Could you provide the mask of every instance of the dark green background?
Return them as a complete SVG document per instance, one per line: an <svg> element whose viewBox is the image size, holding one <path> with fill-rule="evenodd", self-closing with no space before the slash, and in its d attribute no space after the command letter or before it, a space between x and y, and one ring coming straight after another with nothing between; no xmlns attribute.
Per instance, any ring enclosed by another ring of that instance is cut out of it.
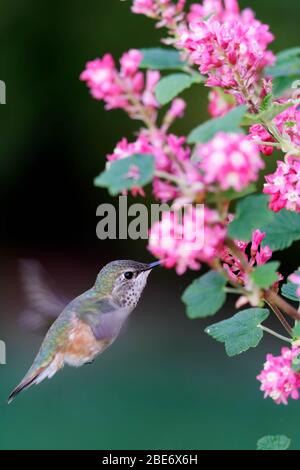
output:
<svg viewBox="0 0 300 470"><path fill-rule="evenodd" d="M28 368L42 339L20 327L19 316L25 304L18 275L18 259L27 257L40 259L57 283L57 289L71 297L87 289L93 282L97 272L107 261L117 258L151 259L144 242L99 242L95 236L96 207L108 198L106 192L93 188L92 180L104 166L105 157L124 134L130 138L138 126L119 111L105 113L101 104L91 99L85 86L77 79L86 61L110 51L117 57L127 48L156 46L161 34L150 21L129 11L130 2L115 0L57 1L24 1L2 0L1 5L0 28L0 78L7 83L7 105L0 107L1 132L0 159L1 201L1 319L0 336L7 344L7 366L0 366L0 449L19 449L254 449L258 438L266 434L285 434L293 439L293 447L300 449L299 426L299 403L292 403L286 408L263 400L256 377L268 351L278 352L281 345L269 338L256 350L234 359L227 359L222 346L206 336L203 331L208 322L191 322L186 317L179 297L194 275L179 278L172 272L158 271L153 274L141 303L119 341L94 364L79 370L66 369L54 378L29 391L8 407L5 398ZM277 37L274 50L299 45L299 1L266 1L240 2L244 6L251 4L261 19L269 23ZM206 90L200 87L185 94L190 106L185 120L178 123L175 132L185 133L206 118ZM284 272L290 272L299 265L297 248L281 256ZM235 311L230 304L219 319Z"/></svg>

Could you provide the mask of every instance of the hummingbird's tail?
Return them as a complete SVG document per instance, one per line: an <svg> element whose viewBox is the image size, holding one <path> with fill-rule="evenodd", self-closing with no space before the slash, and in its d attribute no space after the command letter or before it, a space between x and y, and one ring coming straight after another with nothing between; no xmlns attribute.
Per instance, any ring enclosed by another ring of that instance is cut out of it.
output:
<svg viewBox="0 0 300 470"><path fill-rule="evenodd" d="M23 381L13 390L9 396L8 400L8 404L10 404L15 398L19 393L35 384L38 377L38 375L35 376L26 380L24 378Z"/></svg>
<svg viewBox="0 0 300 470"><path fill-rule="evenodd" d="M63 366L63 361L61 355L57 355L51 362L35 370L31 370L34 368L31 368L19 385L13 390L9 396L8 401L9 405L16 397L19 393L34 385L41 383L44 379L53 377L56 372Z"/></svg>

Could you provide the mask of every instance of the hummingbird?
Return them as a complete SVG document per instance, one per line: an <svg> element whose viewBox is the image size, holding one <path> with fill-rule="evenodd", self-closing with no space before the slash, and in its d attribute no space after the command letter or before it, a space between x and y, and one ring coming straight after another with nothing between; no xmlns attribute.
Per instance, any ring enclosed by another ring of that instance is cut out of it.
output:
<svg viewBox="0 0 300 470"><path fill-rule="evenodd" d="M108 263L99 273L93 287L70 302L54 322L50 328L31 367L19 385L13 390L8 399L8 403L12 402L19 393L33 385L41 383L45 378L51 378L66 365L77 367L92 363L96 357L106 350L118 337L124 324L137 305L147 282L148 277L153 268L161 265L161 261L148 264L127 260L119 260Z"/></svg>

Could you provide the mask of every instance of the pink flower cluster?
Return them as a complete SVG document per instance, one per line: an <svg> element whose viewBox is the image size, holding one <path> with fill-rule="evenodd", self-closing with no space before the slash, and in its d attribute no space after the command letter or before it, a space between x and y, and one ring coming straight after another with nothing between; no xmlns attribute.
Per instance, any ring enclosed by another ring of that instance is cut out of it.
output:
<svg viewBox="0 0 300 470"><path fill-rule="evenodd" d="M146 136L141 134L136 141L130 144L127 139L123 138L116 146L113 153L107 156L108 161L115 161L132 156L138 154L152 154L152 149Z"/></svg>
<svg viewBox="0 0 300 470"><path fill-rule="evenodd" d="M269 397L273 399L276 404L281 404L288 405L288 399L291 398L295 400L299 399L300 378L300 374L293 370L292 367L293 361L300 355L300 349L297 347L292 347L292 349L282 348L280 356L276 357L270 354L267 356L267 360L261 373L257 378L261 383L261 389L264 393L265 398Z"/></svg>
<svg viewBox="0 0 300 470"><path fill-rule="evenodd" d="M108 53L101 59L96 59L87 63L86 68L80 75L80 79L86 82L90 90L93 97L98 100L104 100L107 110L119 108L124 109L132 118L141 119L141 105L147 108L149 115L159 106L154 94L155 88L160 78L160 73L157 71L148 71L146 75L146 80L144 74L138 70L143 57L142 53L137 50L133 49L124 53L120 60L120 71L117 70L113 57Z"/></svg>
<svg viewBox="0 0 300 470"><path fill-rule="evenodd" d="M265 265L272 257L272 251L268 246L262 247L261 244L267 235L259 230L253 232L251 243L240 241L235 241L237 246L244 254L244 258L250 268L256 266ZM223 263L223 266L232 281L246 287L249 283L249 275L245 271L241 262L236 256L233 256L228 248L225 247L221 255L221 259Z"/></svg>
<svg viewBox="0 0 300 470"><path fill-rule="evenodd" d="M175 3L171 0L133 0L132 12L138 14L142 14L159 21L156 27L168 27L173 28L184 19L184 9L186 0L177 0Z"/></svg>
<svg viewBox="0 0 300 470"><path fill-rule="evenodd" d="M227 190L231 188L237 191L243 190L252 182L257 181L259 175L259 171L264 168L264 163L256 147L247 137L242 134L226 133L218 133L212 140L207 143L198 146L196 153L199 159L199 167L203 173L204 182L209 185L216 185L223 190Z"/></svg>
<svg viewBox="0 0 300 470"><path fill-rule="evenodd" d="M149 133L145 131L138 136L137 140L133 143L128 143L127 139L123 139L116 147L113 154L107 156L108 161L113 161L128 157L137 154L150 154L154 156L156 170L163 172L166 176L165 181L156 176L153 181L153 190L154 196L164 202L178 198L181 194L180 188L174 182L174 177L181 179L185 185L193 187L198 190L203 189L202 177L197 169L190 160L190 149L185 146L186 142L186 137L178 137L172 134L166 134L157 130L158 131ZM170 180L169 182L166 175L170 175Z"/></svg>
<svg viewBox="0 0 300 470"><path fill-rule="evenodd" d="M264 186L264 193L271 195L269 206L274 212L278 212L284 208L290 211L296 212L300 212L300 160L291 156L286 158L285 162L281 161L277 162L277 169L275 173L265 177L267 182Z"/></svg>
<svg viewBox="0 0 300 470"><path fill-rule="evenodd" d="M274 38L270 32L268 26L263 24L256 19L254 13L249 9L240 12L237 1L232 0L224 2L215 0L205 2L203 6L194 6L189 15L190 22L188 27L182 26L178 31L179 40L177 42L177 46L188 51L191 62L199 66L200 73L208 75L207 86L226 88L235 95L239 103L245 102L245 94L254 94L254 86L260 77L260 72L267 66L274 62L274 54L266 49ZM206 20L202 20L205 13L213 14Z"/></svg>
<svg viewBox="0 0 300 470"><path fill-rule="evenodd" d="M238 1L236 0L225 0L224 3L220 0L203 0L202 4L198 3L192 4L189 11L188 16L188 22L195 22L213 15L219 19L224 21L232 17L236 18L240 11Z"/></svg>
<svg viewBox="0 0 300 470"><path fill-rule="evenodd" d="M297 285L298 287L296 293L297 291L297 295L300 299L300 270L297 271L299 272L292 274L289 278L289 279L292 283Z"/></svg>
<svg viewBox="0 0 300 470"><path fill-rule="evenodd" d="M179 275L183 274L187 269L199 270L202 262L211 264L218 255L223 246L226 235L226 229L223 223L221 223L217 212L204 208L196 207L184 212L182 218L175 212L165 212L162 216L162 220L155 223L150 231L149 243L148 247L151 253L156 257L163 260L165 267L170 268L176 267L176 270Z"/></svg>
<svg viewBox="0 0 300 470"><path fill-rule="evenodd" d="M132 9L133 13L147 15L145 16L152 17L156 18L156 4L155 0L134 0L133 3Z"/></svg>
<svg viewBox="0 0 300 470"><path fill-rule="evenodd" d="M300 112L297 105L296 105L289 108L275 117L274 119L274 123L281 134L284 137L291 140L294 144L300 146ZM250 129L250 135L253 140L259 140L265 142L276 142L272 135L260 124L255 124ZM263 145L265 146L259 145L259 150L267 156L272 155L274 150L273 146ZM279 103L286 103L286 100L280 100Z"/></svg>

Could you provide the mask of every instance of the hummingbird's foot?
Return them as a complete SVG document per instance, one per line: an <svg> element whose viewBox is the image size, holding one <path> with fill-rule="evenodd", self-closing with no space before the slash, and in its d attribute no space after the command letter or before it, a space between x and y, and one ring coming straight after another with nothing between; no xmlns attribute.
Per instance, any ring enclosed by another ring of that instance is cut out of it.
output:
<svg viewBox="0 0 300 470"><path fill-rule="evenodd" d="M86 362L85 365L90 365L94 363L93 359L92 361Z"/></svg>

